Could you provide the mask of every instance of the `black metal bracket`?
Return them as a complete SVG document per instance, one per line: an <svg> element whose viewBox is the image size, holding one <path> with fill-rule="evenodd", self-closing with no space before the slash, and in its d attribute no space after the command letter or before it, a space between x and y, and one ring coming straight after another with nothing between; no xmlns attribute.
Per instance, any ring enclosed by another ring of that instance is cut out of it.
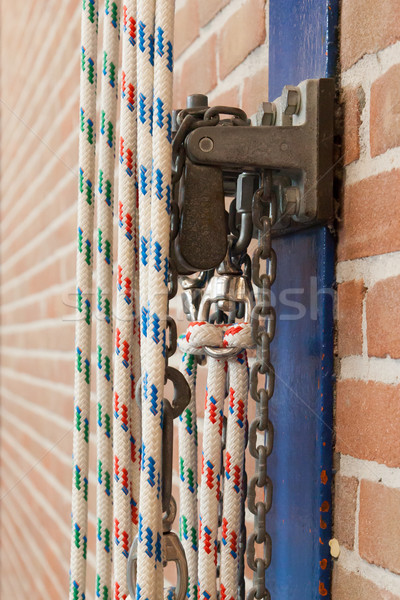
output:
<svg viewBox="0 0 400 600"><path fill-rule="evenodd" d="M301 82L298 87L286 86L281 97L271 103L265 103L257 118L256 125L247 127L203 127L196 129L188 135L185 143L187 156L193 164L220 168L228 179L243 172L260 172L265 169L273 170L273 186L279 198L277 223L274 229L275 234L282 234L313 225L327 223L333 219L334 213L333 190L334 99L335 91L333 79L311 79Z"/></svg>

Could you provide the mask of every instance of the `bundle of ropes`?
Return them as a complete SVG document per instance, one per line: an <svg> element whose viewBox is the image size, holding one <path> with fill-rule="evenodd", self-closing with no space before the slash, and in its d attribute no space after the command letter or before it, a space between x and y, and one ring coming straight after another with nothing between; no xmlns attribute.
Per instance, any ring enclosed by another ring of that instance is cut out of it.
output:
<svg viewBox="0 0 400 600"><path fill-rule="evenodd" d="M130 549L136 538L135 598L152 600L179 595L175 589L164 590L163 565L165 561L161 484L168 287L171 186L171 122L174 1L166 0L105 0L102 63L98 66L101 77L100 114L96 114L98 34L98 0L83 0L82 22L78 226L76 358L73 450L72 532L70 579L70 600L84 600L87 596L88 496L92 334L92 323L96 301L97 484L96 597L104 600L129 598L127 572ZM183 353L182 368L192 392L190 403L181 415L179 425L180 471L180 537L186 554L188 577L183 596L210 600L238 598L240 551L240 529L243 516L243 480L248 382L246 348L252 345L250 328L247 324L221 327L204 321L192 323L180 342ZM205 347L237 348L227 359L209 358L201 482L198 507L197 492L197 434L195 387L197 354L203 354ZM116 312L113 316L113 242L114 200L117 200L118 248L116 275ZM222 466L222 433L227 381L229 399L224 470ZM93 266L96 256L96 288L92 288ZM118 187L114 176L116 155L118 159ZM97 208L97 232L93 232L95 204ZM224 491L222 519L219 510L222 487ZM217 558L220 554L219 585L217 590ZM219 526L221 530L221 551L217 551ZM118 97L120 109L119 135L117 131ZM118 64L122 37L121 69ZM99 123L99 133L96 137L96 119ZM137 403L137 389L142 396Z"/></svg>

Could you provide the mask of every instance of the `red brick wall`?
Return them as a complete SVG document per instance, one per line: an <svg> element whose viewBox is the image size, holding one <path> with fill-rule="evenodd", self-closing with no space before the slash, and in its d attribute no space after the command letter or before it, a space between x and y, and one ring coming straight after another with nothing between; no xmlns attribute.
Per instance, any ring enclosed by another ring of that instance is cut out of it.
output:
<svg viewBox="0 0 400 600"><path fill-rule="evenodd" d="M250 115L256 112L259 104L267 99L268 75L268 56L266 32L267 22L266 0L176 0L176 24L175 47L176 63L174 89L174 102L176 107L184 107L187 94L204 93L208 94L212 105L221 104L240 106Z"/></svg>
<svg viewBox="0 0 400 600"><path fill-rule="evenodd" d="M71 429L73 385L73 331L69 295L74 292L79 58L79 0L16 0L2 3L1 28L1 310L1 552L2 565L1 598L65 598L68 580ZM400 359L400 233L400 138L399 134L400 34L400 8L397 0L343 0L341 32L341 84L345 113L345 154L344 189L338 251L338 369L336 442L338 473L336 480L335 532L342 549L334 570L333 600L394 600L400 597L399 531L400 477L399 407ZM240 105L251 115L267 94L267 19L264 0L177 0L175 106L184 106L187 93L208 92L211 103ZM89 575L93 591L93 544L89 549ZM95 519L91 502L91 538Z"/></svg>
<svg viewBox="0 0 400 600"><path fill-rule="evenodd" d="M71 471L74 325L71 321L74 288L77 179L77 146L79 87L80 0L14 0L2 3L1 26L1 276L1 525L0 537L2 567L0 597L6 599L66 598L68 586ZM176 106L184 106L186 93L209 92L213 102L241 104L252 114L267 94L267 58L265 0L187 0L177 0L176 65ZM94 493L90 489L89 600L94 597ZM244 30L242 24L246 9L254 11ZM95 480L95 466L92 460L90 477L92 487Z"/></svg>
<svg viewBox="0 0 400 600"><path fill-rule="evenodd" d="M394 600L400 597L400 401L400 302L400 132L400 4L395 0L342 0L340 39L341 94L344 105L344 185L339 232L337 276L338 284L338 354L339 358L336 412L336 444L338 469L334 521L334 532L341 545L340 557L334 567L333 600Z"/></svg>
<svg viewBox="0 0 400 600"><path fill-rule="evenodd" d="M70 519L71 455L71 431L73 384L73 324L66 320L71 314L66 305L69 293L74 289L77 174L77 129L78 125L80 9L79 0L14 0L2 3L1 22L1 375L1 584L0 597L6 599L65 598L67 593Z"/></svg>

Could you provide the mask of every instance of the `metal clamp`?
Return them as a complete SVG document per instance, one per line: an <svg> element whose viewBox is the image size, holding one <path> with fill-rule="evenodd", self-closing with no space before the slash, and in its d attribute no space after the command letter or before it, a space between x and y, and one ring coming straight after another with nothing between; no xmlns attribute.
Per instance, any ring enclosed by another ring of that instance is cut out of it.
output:
<svg viewBox="0 0 400 600"><path fill-rule="evenodd" d="M333 79L309 79L300 83L298 87L286 86L281 97L272 103L265 103L266 115L261 115L259 126L243 127L205 127L190 132L184 141L188 159L192 164L221 168L226 176L231 176L232 172L274 169L274 185L282 186L282 176L289 177L288 186L282 188L282 205L274 225L274 234L280 234L332 220L334 215L333 191L333 122L335 87ZM201 142L205 137L209 140L207 149Z"/></svg>
<svg viewBox="0 0 400 600"><path fill-rule="evenodd" d="M237 303L244 305L244 320L249 323L254 304L252 291L248 282L247 278L241 275L215 275L210 281L205 291L199 307L198 319L206 321L210 318L210 311L212 304L219 303L219 307L233 312L232 308L236 308Z"/></svg>
<svg viewBox="0 0 400 600"><path fill-rule="evenodd" d="M185 600L188 586L188 572L185 554L183 547L177 535L172 532L166 532L163 534L164 554L164 568L168 562L175 562L177 570L177 584L175 590L175 600ZM137 569L138 547L138 537L135 537L134 541L131 547L128 559L127 568L127 581L129 594L133 600L136 596L136 583Z"/></svg>

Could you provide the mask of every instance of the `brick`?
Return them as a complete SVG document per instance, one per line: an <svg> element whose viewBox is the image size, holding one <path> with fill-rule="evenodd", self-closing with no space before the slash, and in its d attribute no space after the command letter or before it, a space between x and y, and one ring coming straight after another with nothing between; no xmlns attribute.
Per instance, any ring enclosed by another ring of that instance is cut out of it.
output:
<svg viewBox="0 0 400 600"><path fill-rule="evenodd" d="M354 477L345 477L338 474L335 478L335 494L334 517L334 527L335 537L338 539L339 543L349 549L354 549L355 529L355 517L357 500L358 480Z"/></svg>
<svg viewBox="0 0 400 600"><path fill-rule="evenodd" d="M360 155L360 145L359 130L361 122L361 114L360 97L365 103L364 93L362 88L344 88L342 95L344 122L343 141L343 165L345 166L358 159Z"/></svg>
<svg viewBox="0 0 400 600"><path fill-rule="evenodd" d="M388 278L378 282L368 291L366 304L367 314L367 331L368 353L371 356L382 357L389 355L393 358L400 358L400 335L399 331L400 307L400 276Z"/></svg>
<svg viewBox="0 0 400 600"><path fill-rule="evenodd" d="M177 11L175 17L175 21L174 54L177 59L180 56L184 50L188 48L193 41L199 36L199 13L197 0L186 0L186 1L182 8Z"/></svg>
<svg viewBox="0 0 400 600"><path fill-rule="evenodd" d="M400 386L394 386L371 381L344 380L337 382L336 419L336 451L358 458L375 461L391 467L400 467L400 437L398 433L400 426L400 405L399 400Z"/></svg>
<svg viewBox="0 0 400 600"><path fill-rule="evenodd" d="M230 0L199 0L199 8L200 24L202 27L211 21L212 18L230 2Z"/></svg>
<svg viewBox="0 0 400 600"><path fill-rule="evenodd" d="M215 106L219 105L220 106L239 106L239 86L236 85L228 90L217 95L213 97L210 101L210 105Z"/></svg>
<svg viewBox="0 0 400 600"><path fill-rule="evenodd" d="M359 537L359 550L360 556L369 562L388 569L395 573L400 574L400 489L389 488L379 483L363 480L360 489Z"/></svg>
<svg viewBox="0 0 400 600"><path fill-rule="evenodd" d="M395 65L386 72L385 74L372 84L371 89L370 114L370 138L371 156L376 156L391 148L396 147L400 145L400 102L399 98L400 80L400 65Z"/></svg>
<svg viewBox="0 0 400 600"><path fill-rule="evenodd" d="M398 233L398 224L400 220L400 202L394 200L400 198L400 170L393 169L345 187L343 203L343 213L339 229L338 260L345 260L387 253L400 250L400 237Z"/></svg>
<svg viewBox="0 0 400 600"><path fill-rule="evenodd" d="M362 353L362 345L363 341L362 328L363 301L365 290L363 280L344 282L338 286L338 305L337 309L338 327L338 353L340 357L351 355L358 355Z"/></svg>
<svg viewBox="0 0 400 600"><path fill-rule="evenodd" d="M261 103L267 101L268 97L268 70L266 66L265 68L259 70L255 75L245 78L242 96L242 109L250 116L256 113Z"/></svg>
<svg viewBox="0 0 400 600"><path fill-rule="evenodd" d="M178 71L175 67L173 74L173 108L176 109L180 109L184 107L181 103L181 99L180 76L180 71Z"/></svg>
<svg viewBox="0 0 400 600"><path fill-rule="evenodd" d="M221 33L219 42L220 64L220 76L222 80L237 66L244 61L248 54L265 41L266 34L265 25L265 0L247 0L228 20L224 26Z"/></svg>
<svg viewBox="0 0 400 600"><path fill-rule="evenodd" d="M400 3L396 0L382 0L378 2L374 0L343 0L341 6L340 41L340 50L342 69L347 69L365 54L374 53L386 47L400 39Z"/></svg>
<svg viewBox="0 0 400 600"><path fill-rule="evenodd" d="M348 571L336 564L333 571L332 596L335 600L400 600L400 597L380 588L371 581L356 573Z"/></svg>
<svg viewBox="0 0 400 600"><path fill-rule="evenodd" d="M206 94L215 88L217 81L216 58L216 50L217 36L213 35L207 39L199 49L184 61L180 74L180 87L177 96L181 106L186 106L186 97L191 94L200 93Z"/></svg>

